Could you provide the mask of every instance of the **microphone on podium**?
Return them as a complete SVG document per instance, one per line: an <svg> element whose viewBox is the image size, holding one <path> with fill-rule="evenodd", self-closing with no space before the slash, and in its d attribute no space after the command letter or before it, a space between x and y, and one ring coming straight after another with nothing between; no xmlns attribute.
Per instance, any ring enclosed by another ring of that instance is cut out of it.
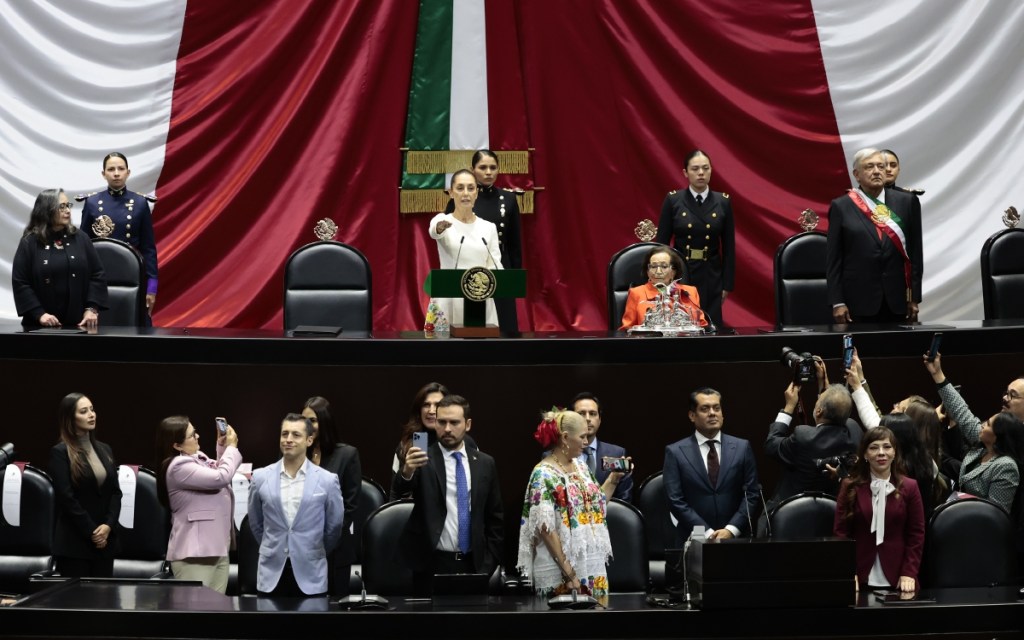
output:
<svg viewBox="0 0 1024 640"><path fill-rule="evenodd" d="M463 235L460 240L459 247L453 269L458 269L458 264L461 253L462 248L465 240L465 235Z"/></svg>
<svg viewBox="0 0 1024 640"><path fill-rule="evenodd" d="M365 584L359 571L355 571L354 574L359 580L361 588L361 596L347 596L339 599L338 603L339 607L349 610L382 610L387 608L388 600L380 596L367 594Z"/></svg>

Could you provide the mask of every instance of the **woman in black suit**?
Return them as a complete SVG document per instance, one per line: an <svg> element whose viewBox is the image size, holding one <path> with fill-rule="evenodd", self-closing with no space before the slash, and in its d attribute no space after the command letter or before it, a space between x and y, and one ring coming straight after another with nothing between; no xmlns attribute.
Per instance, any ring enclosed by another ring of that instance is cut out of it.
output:
<svg viewBox="0 0 1024 640"><path fill-rule="evenodd" d="M80 393L70 393L61 400L58 409L58 418L61 441L51 449L49 472L54 482L57 504L57 515L54 539L54 551L59 574L68 577L112 577L117 543L116 534L122 496L117 477L117 468L110 447L95 439L96 413L89 398Z"/></svg>
<svg viewBox="0 0 1024 640"><path fill-rule="evenodd" d="M72 327L93 329L97 327L99 310L107 307L107 286L102 265L91 241L71 223L71 211L73 206L62 189L47 189L38 194L29 220L15 254L12 269L12 284L17 312L25 329Z"/></svg>
<svg viewBox="0 0 1024 640"><path fill-rule="evenodd" d="M333 570L329 575L329 591L335 595L347 595L349 591L349 577L358 542L352 532L352 520L357 508L362 479L360 458L356 447L336 441L335 424L328 399L315 395L306 401L302 415L312 422L315 434L313 444L306 451L311 462L337 475L340 481L345 513L342 537L333 554Z"/></svg>

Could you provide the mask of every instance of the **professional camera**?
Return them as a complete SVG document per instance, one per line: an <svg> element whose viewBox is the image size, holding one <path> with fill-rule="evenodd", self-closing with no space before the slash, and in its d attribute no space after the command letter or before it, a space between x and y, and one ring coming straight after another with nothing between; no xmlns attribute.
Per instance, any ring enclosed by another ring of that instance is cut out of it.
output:
<svg viewBox="0 0 1024 640"><path fill-rule="evenodd" d="M837 479L842 479L848 477L850 468L852 468L857 460L856 454L852 452L849 452L827 458L814 459L814 464L821 474L830 475L834 472L827 467L834 469Z"/></svg>
<svg viewBox="0 0 1024 640"><path fill-rule="evenodd" d="M797 384L804 384L816 378L816 374L814 362L814 357L809 353L804 352L799 354L789 347L783 347L780 360L782 364L792 369L794 373L794 377L793 382Z"/></svg>

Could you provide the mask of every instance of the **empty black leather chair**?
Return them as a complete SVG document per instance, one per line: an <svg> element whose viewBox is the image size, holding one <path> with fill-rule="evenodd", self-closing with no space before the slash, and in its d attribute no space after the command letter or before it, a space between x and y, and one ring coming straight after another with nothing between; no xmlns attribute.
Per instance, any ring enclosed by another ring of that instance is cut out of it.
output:
<svg viewBox="0 0 1024 640"><path fill-rule="evenodd" d="M144 273L142 260L138 253L128 244L119 240L97 238L93 243L102 263L108 287L108 309L99 311L99 326L142 326L145 309L145 296Z"/></svg>
<svg viewBox="0 0 1024 640"><path fill-rule="evenodd" d="M816 231L797 233L778 246L774 261L774 276L776 319L778 326L832 324L832 307L829 301L826 274L826 234Z"/></svg>
<svg viewBox="0 0 1024 640"><path fill-rule="evenodd" d="M372 332L372 302L370 265L364 255L354 247L335 241L323 241L309 244L295 251L289 258L285 266L284 305L284 329L289 332L301 326L335 327L345 331Z"/></svg>
<svg viewBox="0 0 1024 640"><path fill-rule="evenodd" d="M133 529L127 529L118 525L119 549L114 561L113 576L119 578L169 578L171 574L168 565L165 560L170 529L170 513L159 501L157 490L157 478L155 472L145 467L139 467L137 475Z"/></svg>
<svg viewBox="0 0 1024 640"><path fill-rule="evenodd" d="M608 267L607 286L607 297L609 320L609 330L616 331L621 324L629 289L647 283L647 275L640 273L643 262L647 254L658 243L646 242L640 242L629 246L616 253L611 259ZM676 274L683 283L689 283L689 273ZM669 248L682 257L681 253L671 247ZM686 266L685 259L683 263L685 272Z"/></svg>
<svg viewBox="0 0 1024 640"><path fill-rule="evenodd" d="M358 499L358 505L354 514L350 516L353 527L353 539L356 545L355 558L350 575L350 593L359 593L361 587L359 578L355 574L358 570L361 574L362 550L362 534L366 521L373 512L386 503L386 494L382 486L374 480L363 476Z"/></svg>
<svg viewBox="0 0 1024 640"><path fill-rule="evenodd" d="M922 584L930 588L963 587L985 587L998 584L1008 584L1015 579L1017 561L1013 525L1009 516L1000 506L981 498L965 498L936 507L928 524Z"/></svg>
<svg viewBox="0 0 1024 640"><path fill-rule="evenodd" d="M45 472L31 465L26 465L22 474L20 524L16 527L9 524L0 513L0 593L25 594L29 591L30 575L41 572L52 572L55 567L52 548L55 519L55 494L51 479ZM5 483L4 475L0 472L0 496L3 491Z"/></svg>
<svg viewBox="0 0 1024 640"><path fill-rule="evenodd" d="M362 534L362 575L368 593L379 595L412 595L414 591L412 571L402 559L399 550L399 541L413 509L413 499L404 499L385 504L370 514L365 523Z"/></svg>
<svg viewBox="0 0 1024 640"><path fill-rule="evenodd" d="M624 592L646 592L650 586L650 574L644 518L639 509L617 498L608 501L606 520L609 531L613 553L613 559L608 565L608 577L610 589L617 593Z"/></svg>
<svg viewBox="0 0 1024 640"><path fill-rule="evenodd" d="M635 502L645 521L645 531L649 561L650 578L655 587L665 587L665 550L674 546L676 527L669 512L667 493L665 489L662 471L658 471L648 477L640 484Z"/></svg>
<svg viewBox="0 0 1024 640"><path fill-rule="evenodd" d="M806 492L789 497L777 505L770 514L771 536L775 539L801 539L833 536L836 507L837 502L832 496L819 492Z"/></svg>
<svg viewBox="0 0 1024 640"><path fill-rule="evenodd" d="M985 319L1017 319L1024 318L1024 229L1014 228L1000 231L986 240L981 251L982 287Z"/></svg>
<svg viewBox="0 0 1024 640"><path fill-rule="evenodd" d="M242 595L257 595L257 585L259 546L250 528L247 514L243 519L236 535L237 557L237 572L238 592Z"/></svg>

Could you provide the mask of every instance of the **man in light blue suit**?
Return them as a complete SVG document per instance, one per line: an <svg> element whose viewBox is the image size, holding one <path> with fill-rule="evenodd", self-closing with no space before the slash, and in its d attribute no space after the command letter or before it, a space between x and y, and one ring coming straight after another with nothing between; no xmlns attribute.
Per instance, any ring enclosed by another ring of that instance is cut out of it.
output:
<svg viewBox="0 0 1024 640"><path fill-rule="evenodd" d="M257 590L264 595L307 596L326 593L328 588L328 555L341 539L344 514L343 502L338 476L307 461L306 451L315 438L311 422L300 414L290 413L283 419L280 435L281 459L274 464L254 471L248 513L250 527L259 547Z"/></svg>
<svg viewBox="0 0 1024 640"><path fill-rule="evenodd" d="M749 441L720 433L724 422L720 393L710 388L702 388L691 393L689 416L695 427L695 434L665 447L664 481L671 513L677 519L676 544L680 547L696 526L703 526L708 539L725 539L749 534L752 528L751 523L758 518L759 490L755 461Z"/></svg>

